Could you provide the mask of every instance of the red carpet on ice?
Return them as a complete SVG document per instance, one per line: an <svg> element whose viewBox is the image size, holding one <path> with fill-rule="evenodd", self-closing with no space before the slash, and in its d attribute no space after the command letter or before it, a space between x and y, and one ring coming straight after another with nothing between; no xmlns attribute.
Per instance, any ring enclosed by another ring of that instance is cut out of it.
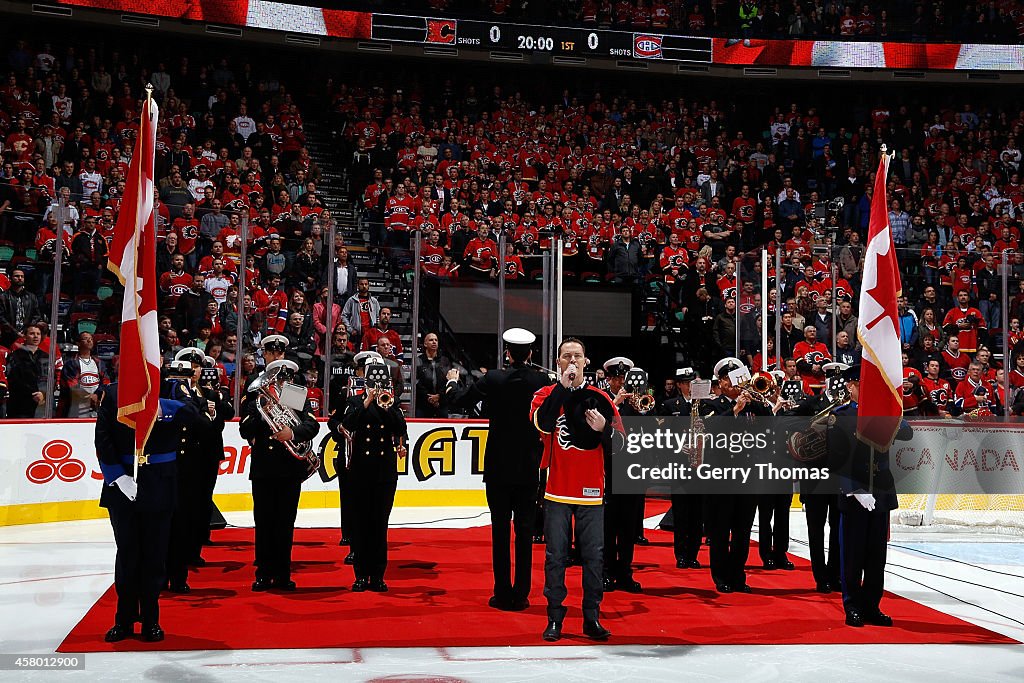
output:
<svg viewBox="0 0 1024 683"><path fill-rule="evenodd" d="M116 595L112 586L85 615L58 648L62 652L359 647L506 646L543 645L540 634L545 625L542 546L535 546L532 606L523 613L502 612L486 607L491 593L490 530L487 526L467 529L397 529L390 532L390 564L386 578L390 593L351 593L352 570L341 563L347 548L339 547L337 529L298 529L294 552L296 593L252 593L253 530L230 529L215 533L215 545L204 550L208 565L190 573L190 595L164 595L161 622L168 636L163 643L147 644L133 638L116 644L103 643L103 635L112 623ZM895 628L846 628L839 596L815 594L808 561L793 557L797 571L749 571L752 594L717 595L707 570L676 570L669 532L648 531L652 545L637 548L637 579L645 586L642 596L613 591L605 596L601 620L614 634L609 644L791 644L880 643L995 643L1015 641L890 593L883 601L883 609L895 619ZM562 644L589 644L581 635L580 568L568 569L569 607ZM756 548L751 551L751 562L757 562ZM701 558L706 567L706 547Z"/></svg>

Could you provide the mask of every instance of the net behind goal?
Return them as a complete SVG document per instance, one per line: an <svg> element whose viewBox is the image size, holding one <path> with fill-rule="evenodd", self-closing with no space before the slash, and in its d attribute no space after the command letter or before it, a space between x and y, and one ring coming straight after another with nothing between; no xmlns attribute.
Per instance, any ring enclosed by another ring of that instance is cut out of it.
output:
<svg viewBox="0 0 1024 683"><path fill-rule="evenodd" d="M962 530L966 533L991 533L1024 536L1024 495L937 494L927 495L900 494L899 499L900 508L893 513L892 522L901 531L955 531Z"/></svg>

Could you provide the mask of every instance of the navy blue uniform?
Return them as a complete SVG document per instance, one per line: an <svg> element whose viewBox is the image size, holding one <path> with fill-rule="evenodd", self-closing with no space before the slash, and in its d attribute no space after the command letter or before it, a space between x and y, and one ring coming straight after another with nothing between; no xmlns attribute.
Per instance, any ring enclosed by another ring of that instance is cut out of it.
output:
<svg viewBox="0 0 1024 683"><path fill-rule="evenodd" d="M857 438L857 404L851 401L832 412L836 419L827 434L831 470L839 476L840 492L838 504L840 516L841 581L844 606L847 614L858 613L866 618L878 613L883 590L890 511L899 507L894 480L889 464L889 454L878 452ZM853 493L869 493L875 497L875 509L869 511L854 497ZM904 421L896 438L905 440L911 437L913 429Z"/></svg>
<svg viewBox="0 0 1024 683"><path fill-rule="evenodd" d="M164 394L171 398L160 398L161 414L146 442L144 452L149 462L139 465L137 500L130 501L114 483L121 475L131 476L134 468L134 430L117 421L117 383L106 388L100 403L96 425L95 444L104 481L99 504L108 510L117 548L115 567L115 588L118 596L115 622L130 632L135 621L141 621L144 629L159 624L158 596L164 584L171 519L176 500L176 455L186 428L199 417L198 409L189 391L178 382L166 382Z"/></svg>

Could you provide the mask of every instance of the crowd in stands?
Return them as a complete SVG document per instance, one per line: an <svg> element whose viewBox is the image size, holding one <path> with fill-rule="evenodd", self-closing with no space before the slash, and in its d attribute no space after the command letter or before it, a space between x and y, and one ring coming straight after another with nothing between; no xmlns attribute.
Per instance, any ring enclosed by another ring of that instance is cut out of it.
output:
<svg viewBox="0 0 1024 683"><path fill-rule="evenodd" d="M1018 139L1024 116L1017 108L960 101L952 105L887 106L884 96L863 116L821 116L813 105L778 101L743 105L763 110L753 120L723 99L568 90L553 98L541 89L485 85L445 76L435 88L414 75L374 84L323 77L318 103L345 150L342 158L379 256L411 269L409 236L424 235L422 274L433 282L495 278L496 234L506 235L508 280L533 278L531 260L561 237L567 279L659 289L669 316L688 330L690 361L703 373L722 355L740 355L756 368L774 363L797 374L811 392L821 386L821 365L833 354L855 360L857 305L873 179L882 140L899 151L889 183L890 217L905 276L900 329L907 354L908 393L928 385L933 356L945 386L929 394L937 412L959 413L1008 404L996 386L1002 349L1001 311L1009 305L1011 345L1017 344L1024 305L1024 262L1017 242L1024 203ZM259 371L258 340L275 332L289 338L289 353L314 385L322 356L375 348L390 360L398 384L402 342L348 254L344 229L326 246L334 219L321 201L321 170L304 145L305 113L288 85L260 79L251 64L220 57L202 61L195 53L150 64L126 54L20 42L7 53L8 76L1 87L0 262L7 270L0 302L0 343L11 352L6 360L10 417L33 416L46 401L43 362L55 335L49 324L54 250L60 234L66 263L58 305L62 330L56 341L78 345L60 364L61 411L74 416L90 414L95 388L117 376L118 286L103 266L137 132L143 85L152 83L161 108L157 165L161 344L167 358L183 346L199 346L216 362L226 383L247 382ZM769 290L771 320L760 321L759 253L765 249L785 265L769 277L783 284L781 301ZM758 327L782 325L782 349L760 353ZM1010 268L1011 300L1001 300L999 268ZM1015 356L1009 369L1014 387L1024 385L1024 370ZM238 312L238 274L246 273L243 310ZM248 228L247 261L240 263L242 226ZM437 348L424 357L436 369ZM333 268L335 292L324 286Z"/></svg>
<svg viewBox="0 0 1024 683"><path fill-rule="evenodd" d="M514 0L491 0L486 3L464 0L410 0L389 5L385 11L546 24L577 25L631 31L640 30L729 37L802 38L837 40L911 40L919 42L952 42L1017 44L1024 36L1024 3L1014 0L986 2L962 2L911 0L891 2L854 2L850 0ZM347 3L373 11L383 11L378 3Z"/></svg>

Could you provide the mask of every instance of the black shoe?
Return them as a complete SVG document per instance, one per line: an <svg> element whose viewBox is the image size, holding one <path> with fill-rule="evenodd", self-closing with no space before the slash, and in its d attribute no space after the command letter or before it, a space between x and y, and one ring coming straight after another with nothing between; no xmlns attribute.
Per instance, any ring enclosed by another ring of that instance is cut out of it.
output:
<svg viewBox="0 0 1024 683"><path fill-rule="evenodd" d="M344 565L354 565L355 553L353 552L349 552L346 556L344 560Z"/></svg>
<svg viewBox="0 0 1024 683"><path fill-rule="evenodd" d="M743 584L733 588L734 592L750 594L752 591L748 584Z"/></svg>
<svg viewBox="0 0 1024 683"><path fill-rule="evenodd" d="M339 544L339 546L349 546L351 545L351 541L349 537L344 536L340 539Z"/></svg>
<svg viewBox="0 0 1024 683"><path fill-rule="evenodd" d="M197 557L193 559L187 564L196 567L201 567L206 566L207 563L206 560L201 557Z"/></svg>
<svg viewBox="0 0 1024 683"><path fill-rule="evenodd" d="M369 581L364 578L357 578L353 584L351 590L354 592L365 592L369 587Z"/></svg>
<svg viewBox="0 0 1024 683"><path fill-rule="evenodd" d="M688 567L692 569L700 569L703 567L702 566L699 561L695 560L693 560L689 562Z"/></svg>
<svg viewBox="0 0 1024 683"><path fill-rule="evenodd" d="M289 579L275 579L272 584L273 588L287 592L293 592L296 590L297 586L295 582Z"/></svg>
<svg viewBox="0 0 1024 683"><path fill-rule="evenodd" d="M776 569L777 565L774 561L770 559L763 561L763 569L768 570L772 570Z"/></svg>
<svg viewBox="0 0 1024 683"><path fill-rule="evenodd" d="M165 637L165 633L159 624L154 624L142 627L141 636L142 640L146 642L158 642L163 641Z"/></svg>
<svg viewBox="0 0 1024 683"><path fill-rule="evenodd" d="M876 626L889 627L893 626L893 619L889 616L877 610L876 612L864 615L863 620L864 623Z"/></svg>
<svg viewBox="0 0 1024 683"><path fill-rule="evenodd" d="M130 626L125 626L120 624L116 624L107 631L104 637L104 641L110 643L119 642L133 635L133 628Z"/></svg>
<svg viewBox="0 0 1024 683"><path fill-rule="evenodd" d="M509 600L500 599L496 596L492 596L488 602L488 606L492 608L504 611L510 611L513 603Z"/></svg>
<svg viewBox="0 0 1024 683"><path fill-rule="evenodd" d="M185 594L190 593L191 590L189 585L184 582L179 583L171 583L168 588L168 592L179 594Z"/></svg>
<svg viewBox="0 0 1024 683"><path fill-rule="evenodd" d="M637 545L645 545L643 546L649 545L650 541L642 534L636 538L635 543Z"/></svg>
<svg viewBox="0 0 1024 683"><path fill-rule="evenodd" d="M864 627L864 620L859 612L851 610L846 613L845 623L849 626L854 627Z"/></svg>
<svg viewBox="0 0 1024 683"><path fill-rule="evenodd" d="M680 569L684 569L689 568L689 562L681 558L677 558L676 563L676 568Z"/></svg>
<svg viewBox="0 0 1024 683"><path fill-rule="evenodd" d="M593 640L603 641L607 640L612 635L611 632L601 625L597 619L590 621L584 621L583 630L584 635Z"/></svg>
<svg viewBox="0 0 1024 683"><path fill-rule="evenodd" d="M730 585L725 583L716 584L716 588L717 592L724 594L732 593L733 589Z"/></svg>
<svg viewBox="0 0 1024 683"><path fill-rule="evenodd" d="M603 589L605 593L614 592L616 587L616 584L613 578L608 577L603 578Z"/></svg>
<svg viewBox="0 0 1024 683"><path fill-rule="evenodd" d="M371 579L368 587L370 591L382 593L388 591L388 587L384 580L380 578L376 579Z"/></svg>
<svg viewBox="0 0 1024 683"><path fill-rule="evenodd" d="M830 584L826 582L818 583L817 582L815 590L820 593L826 594L830 594L833 592Z"/></svg>
<svg viewBox="0 0 1024 683"><path fill-rule="evenodd" d="M642 585L631 577L628 579L621 579L615 582L616 588L629 593L642 593Z"/></svg>
<svg viewBox="0 0 1024 683"><path fill-rule="evenodd" d="M542 635L543 640L550 642L554 642L561 639L562 623L554 620L549 620L548 626L544 631Z"/></svg>
<svg viewBox="0 0 1024 683"><path fill-rule="evenodd" d="M257 578L255 582L252 585L252 590L255 592L264 592L270 590L272 586L271 580L267 578Z"/></svg>
<svg viewBox="0 0 1024 683"><path fill-rule="evenodd" d="M526 598L514 599L508 611L524 611L530 607L530 601Z"/></svg>
<svg viewBox="0 0 1024 683"><path fill-rule="evenodd" d="M787 559L781 559L775 561L775 566L780 569L784 570L789 571L795 570L795 566L792 562Z"/></svg>

